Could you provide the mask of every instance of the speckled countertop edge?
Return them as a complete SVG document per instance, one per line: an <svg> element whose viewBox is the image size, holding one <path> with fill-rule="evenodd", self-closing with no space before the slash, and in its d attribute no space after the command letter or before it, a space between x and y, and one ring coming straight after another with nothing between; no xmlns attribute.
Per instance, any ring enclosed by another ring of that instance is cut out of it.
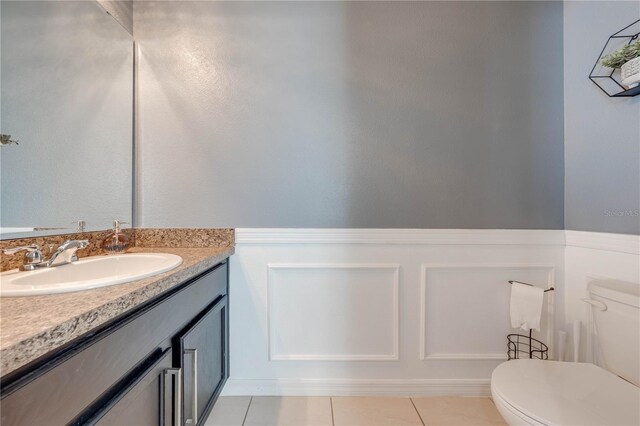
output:
<svg viewBox="0 0 640 426"><path fill-rule="evenodd" d="M195 276L226 259L234 253L234 246L213 248L147 248L135 247L129 252L144 253L158 252L177 254L183 258L183 263L173 270L148 278L118 285L79 292L42 296L0 298L0 377L5 375L99 326Z"/></svg>

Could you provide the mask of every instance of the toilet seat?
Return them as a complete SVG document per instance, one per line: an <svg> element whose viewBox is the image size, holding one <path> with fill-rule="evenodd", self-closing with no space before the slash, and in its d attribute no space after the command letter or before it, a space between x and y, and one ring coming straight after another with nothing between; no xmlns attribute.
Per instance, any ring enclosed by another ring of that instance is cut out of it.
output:
<svg viewBox="0 0 640 426"><path fill-rule="evenodd" d="M640 388L593 364L534 360L512 360L502 364L493 371L491 382L491 391L496 405L505 419L512 424L551 425L640 425ZM519 419L515 422L506 417Z"/></svg>

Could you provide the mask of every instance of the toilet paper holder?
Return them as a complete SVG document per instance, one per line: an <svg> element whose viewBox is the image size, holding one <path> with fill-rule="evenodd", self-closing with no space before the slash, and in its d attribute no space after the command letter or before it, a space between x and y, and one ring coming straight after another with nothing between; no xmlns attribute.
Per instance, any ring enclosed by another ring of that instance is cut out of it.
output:
<svg viewBox="0 0 640 426"><path fill-rule="evenodd" d="M548 360L548 346L540 340L532 337L532 330L529 330L529 335L517 334L508 334L507 336L508 360L517 359L521 359L520 354L523 354L530 359L535 359Z"/></svg>
<svg viewBox="0 0 640 426"><path fill-rule="evenodd" d="M540 340L533 338L531 329L530 328L528 336L516 333L507 335L508 360L516 359L520 359L520 354L527 354L529 359L535 359L548 360L548 346ZM529 283L513 280L509 280L508 283L511 284L517 283L531 286L535 286ZM544 290L545 294L547 292L554 291L554 287L549 288Z"/></svg>
<svg viewBox="0 0 640 426"><path fill-rule="evenodd" d="M517 283L526 285L531 286L535 286L532 284L520 281L513 280L509 280L508 283L511 284ZM549 288L544 290L545 293L548 292L556 290L553 288L555 287L551 287Z"/></svg>

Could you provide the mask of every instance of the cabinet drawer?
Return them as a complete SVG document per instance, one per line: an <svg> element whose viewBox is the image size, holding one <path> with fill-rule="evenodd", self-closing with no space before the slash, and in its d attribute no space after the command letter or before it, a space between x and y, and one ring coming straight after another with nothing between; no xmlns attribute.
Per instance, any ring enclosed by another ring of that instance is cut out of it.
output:
<svg viewBox="0 0 640 426"><path fill-rule="evenodd" d="M223 263L201 276L166 296L160 298L131 314L125 315L78 346L53 358L39 370L30 374L36 377L27 383L8 392L3 391L0 403L2 425L43 425L66 424L102 397L104 392L128 374L166 340L172 338L194 318L194 314L203 310L215 300L226 294L227 278L227 264Z"/></svg>
<svg viewBox="0 0 640 426"><path fill-rule="evenodd" d="M227 338L228 308L227 297L225 296L198 316L193 324L179 337L177 347L180 348L183 386L183 421L185 425L196 425L207 415L228 376L228 371L226 363L226 354L228 345Z"/></svg>
<svg viewBox="0 0 640 426"><path fill-rule="evenodd" d="M167 425L178 424L179 409L174 401L173 395L179 395L179 369L172 368L172 349L167 349L163 352L158 350L156 355L152 355L146 368L132 379L105 405L101 411L86 422L103 426L140 425Z"/></svg>

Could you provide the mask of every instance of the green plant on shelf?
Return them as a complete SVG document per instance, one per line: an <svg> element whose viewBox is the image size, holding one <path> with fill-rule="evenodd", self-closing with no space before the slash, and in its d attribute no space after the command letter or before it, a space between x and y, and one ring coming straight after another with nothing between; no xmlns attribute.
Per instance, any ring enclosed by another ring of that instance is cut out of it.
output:
<svg viewBox="0 0 640 426"><path fill-rule="evenodd" d="M18 140L11 139L11 135L5 134L0 134L0 145L8 145L13 144L18 145Z"/></svg>
<svg viewBox="0 0 640 426"><path fill-rule="evenodd" d="M615 51L608 55L604 56L601 60L601 64L606 67L615 69L619 68L627 62L640 56L640 40L624 46L620 49Z"/></svg>

